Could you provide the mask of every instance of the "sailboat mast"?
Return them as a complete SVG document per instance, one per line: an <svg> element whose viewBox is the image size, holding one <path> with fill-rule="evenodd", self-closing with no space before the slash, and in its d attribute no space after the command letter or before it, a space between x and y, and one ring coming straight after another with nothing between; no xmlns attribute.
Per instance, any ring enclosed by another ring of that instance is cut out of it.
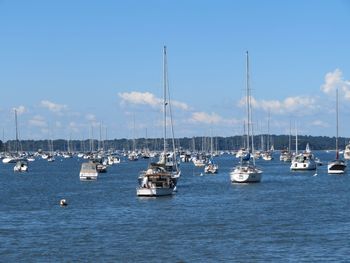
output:
<svg viewBox="0 0 350 263"><path fill-rule="evenodd" d="M163 89L163 106L164 126L164 150L163 148L164 153L164 157L165 159L167 149L166 142L166 131L167 133L166 125L167 121L166 116L166 108L167 104L166 97L167 79L167 72L166 67L167 69L166 52L166 46L164 46L163 51Z"/></svg>
<svg viewBox="0 0 350 263"><path fill-rule="evenodd" d="M291 152L291 120L290 122L289 136L289 142L288 151Z"/></svg>
<svg viewBox="0 0 350 263"><path fill-rule="evenodd" d="M339 118L338 109L338 87L336 90L336 158L338 161L339 157L338 141L338 128L339 130L338 123Z"/></svg>
<svg viewBox="0 0 350 263"><path fill-rule="evenodd" d="M18 154L19 146L18 132L18 128L17 115L17 111L15 108L14 112L15 110L15 121L16 137L16 144L15 149Z"/></svg>
<svg viewBox="0 0 350 263"><path fill-rule="evenodd" d="M298 153L298 135L297 124L295 124L296 134L296 156Z"/></svg>
<svg viewBox="0 0 350 263"><path fill-rule="evenodd" d="M270 109L268 109L268 117L267 132L267 149L265 150L269 151L270 149Z"/></svg>
<svg viewBox="0 0 350 263"><path fill-rule="evenodd" d="M246 51L246 95L247 113L247 148L249 152L250 150L250 113L250 95L249 78L249 60L248 51Z"/></svg>

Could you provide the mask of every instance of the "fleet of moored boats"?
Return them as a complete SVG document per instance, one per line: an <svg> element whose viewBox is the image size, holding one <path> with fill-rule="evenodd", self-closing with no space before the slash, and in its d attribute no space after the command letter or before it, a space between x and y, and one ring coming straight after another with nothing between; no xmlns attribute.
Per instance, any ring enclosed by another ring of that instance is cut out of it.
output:
<svg viewBox="0 0 350 263"><path fill-rule="evenodd" d="M163 149L162 153L146 151L139 152L135 149L130 152L101 151L86 153L58 152L54 152L52 146L49 152L44 152L28 153L16 151L16 153L0 153L0 157L3 163L15 163L14 172L28 172L29 168L28 163L34 161L39 157L50 162L55 161L55 157L60 156L63 158L71 158L76 155L79 158L87 159L89 161L81 163L81 168L79 176L81 181L90 181L97 180L99 174L107 171L108 166L120 163L122 155L126 156L129 161L136 161L140 158L160 158L155 162L150 162L147 168L138 175L138 185L136 189L137 196L162 196L171 195L176 191L177 183L181 175L180 162L193 162L194 166L204 168L204 173L209 174L217 174L220 168L214 160L218 154L213 151L212 140L210 153L191 153L190 151L180 152L175 148L173 129L172 125L171 106L167 76L167 52L165 46L163 52L163 125L164 132L163 143ZM263 171L255 165L255 160L261 158L266 161L273 161L273 146L268 151L255 151L254 146L254 140L252 124L251 91L249 84L249 59L247 51L246 56L246 97L247 115L246 120L247 132L245 138L245 147L234 153L239 160L239 164L230 171L230 179L232 183L256 183L261 181L262 177ZM295 154L291 152L290 146L280 152L280 161L291 163L290 168L291 171L315 170L323 163L312 153L308 144L304 152L298 153L298 141L296 136L296 149ZM339 159L338 138L338 92L337 95L337 125L336 148L336 159L328 164L327 168L328 174L344 174L347 165L346 161ZM170 149L167 144L167 126L170 122L172 138L172 146ZM350 160L350 142L345 148L343 155L345 160ZM16 140L18 143L17 120L17 114L15 110L16 130Z"/></svg>

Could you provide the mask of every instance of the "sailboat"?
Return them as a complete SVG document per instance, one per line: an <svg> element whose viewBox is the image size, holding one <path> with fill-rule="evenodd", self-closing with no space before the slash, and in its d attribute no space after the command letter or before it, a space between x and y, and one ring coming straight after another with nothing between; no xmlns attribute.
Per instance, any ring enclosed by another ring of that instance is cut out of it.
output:
<svg viewBox="0 0 350 263"><path fill-rule="evenodd" d="M339 121L338 112L338 89L336 89L336 159L328 164L328 173L331 174L344 174L346 167L347 166L344 160L340 160L339 157L338 137L338 119Z"/></svg>
<svg viewBox="0 0 350 263"><path fill-rule="evenodd" d="M136 151L136 147L135 132L135 116L133 116L133 150L130 154L129 152L128 159L130 161L137 161L138 159L138 155Z"/></svg>
<svg viewBox="0 0 350 263"><path fill-rule="evenodd" d="M27 161L21 158L19 152L19 147L18 130L17 114L17 110L15 108L15 117L16 135L16 148L17 156L18 160L17 160L16 164L13 169L14 169L15 172L27 172L28 170L28 165Z"/></svg>
<svg viewBox="0 0 350 263"><path fill-rule="evenodd" d="M292 160L290 168L290 170L294 171L298 171L315 170L317 165L316 160L313 154L310 149L309 144L307 144L306 147L305 151L299 154L298 154L296 150L296 154Z"/></svg>
<svg viewBox="0 0 350 263"><path fill-rule="evenodd" d="M150 164L146 170L141 172L139 178L138 176L139 185L136 190L138 196L163 196L172 195L176 189L177 180L180 176L181 172L179 169L176 157L175 144L172 121L170 100L167 75L167 55L166 48L164 45L163 54L163 117L163 131L164 135L163 142L163 151L158 162ZM169 106L171 128L172 134L172 141L173 149L169 152L167 148L167 106Z"/></svg>
<svg viewBox="0 0 350 263"><path fill-rule="evenodd" d="M255 166L254 151L253 131L252 124L251 98L249 82L249 56L247 50L246 55L246 69L247 73L246 80L246 89L247 119L247 138L246 136L248 153L246 156L240 158L240 164L234 168L230 175L231 182L242 183L247 183L260 182L262 177L262 171ZM251 163L250 158L252 154L252 161Z"/></svg>
<svg viewBox="0 0 350 263"><path fill-rule="evenodd" d="M213 138L211 134L210 147L210 157L207 164L205 165L204 172L208 174L214 174L218 173L218 168L219 170L218 164L215 163L213 159Z"/></svg>

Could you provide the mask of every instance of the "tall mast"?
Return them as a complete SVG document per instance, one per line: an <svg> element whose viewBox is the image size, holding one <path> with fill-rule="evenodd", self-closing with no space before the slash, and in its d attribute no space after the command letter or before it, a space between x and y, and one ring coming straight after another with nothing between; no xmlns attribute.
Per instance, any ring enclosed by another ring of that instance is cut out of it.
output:
<svg viewBox="0 0 350 263"><path fill-rule="evenodd" d="M296 156L298 153L298 135L297 124L295 124L296 136Z"/></svg>
<svg viewBox="0 0 350 263"><path fill-rule="evenodd" d="M289 136L289 142L288 151L291 152L291 120L290 122Z"/></svg>
<svg viewBox="0 0 350 263"><path fill-rule="evenodd" d="M269 151L270 149L270 109L268 109L268 118L267 133L267 149L265 150Z"/></svg>
<svg viewBox="0 0 350 263"><path fill-rule="evenodd" d="M338 114L339 116L338 111L338 87L336 90L336 158L338 161L339 157L339 153L338 150L339 152L338 145L338 117L339 119Z"/></svg>
<svg viewBox="0 0 350 263"><path fill-rule="evenodd" d="M136 152L136 146L135 131L135 112L133 115L133 152Z"/></svg>
<svg viewBox="0 0 350 263"><path fill-rule="evenodd" d="M249 78L249 60L248 51L246 51L246 95L247 113L247 148L249 152L250 150L250 138L249 140L250 134L250 95Z"/></svg>
<svg viewBox="0 0 350 263"><path fill-rule="evenodd" d="M19 148L19 143L18 132L18 128L17 115L17 111L15 108L15 121L16 137L16 142L15 149L18 154Z"/></svg>
<svg viewBox="0 0 350 263"><path fill-rule="evenodd" d="M164 149L163 148L164 154L164 159L166 154L167 149L166 142L166 131L167 133L166 126L167 121L166 116L166 110L167 102L166 97L167 79L167 69L166 46L164 46L163 51L163 90L163 105L164 127Z"/></svg>

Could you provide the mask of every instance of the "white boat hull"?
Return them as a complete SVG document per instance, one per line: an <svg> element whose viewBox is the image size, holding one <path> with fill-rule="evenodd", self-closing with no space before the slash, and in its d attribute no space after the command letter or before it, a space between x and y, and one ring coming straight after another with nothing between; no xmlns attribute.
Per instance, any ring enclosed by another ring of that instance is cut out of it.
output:
<svg viewBox="0 0 350 263"><path fill-rule="evenodd" d="M262 172L259 170L254 171L256 172L245 172L241 170L238 168L235 169L235 170L230 173L230 176L231 182L236 183L251 183L260 182L262 177Z"/></svg>
<svg viewBox="0 0 350 263"><path fill-rule="evenodd" d="M82 172L78 175L80 176L80 180L84 181L97 180L98 175L97 171L96 173L82 173Z"/></svg>
<svg viewBox="0 0 350 263"><path fill-rule="evenodd" d="M24 167L18 168L14 167L14 172L27 172L28 171L28 167Z"/></svg>
<svg viewBox="0 0 350 263"><path fill-rule="evenodd" d="M333 162L329 164L328 163L327 169L328 167L328 174L344 174L345 172L346 167L345 163L341 162Z"/></svg>
<svg viewBox="0 0 350 263"><path fill-rule="evenodd" d="M316 162L300 163L296 162L292 162L291 166L290 167L291 170L297 171L297 170L301 171L305 170L303 171L310 170L316 170Z"/></svg>
<svg viewBox="0 0 350 263"><path fill-rule="evenodd" d="M216 165L212 165L210 166L206 166L204 170L205 173L210 174L216 174L218 171L218 167Z"/></svg>
<svg viewBox="0 0 350 263"><path fill-rule="evenodd" d="M138 188L137 189L137 196L150 196L148 197L157 196L168 196L173 194L174 190L173 188L155 188L151 187L151 188L140 187Z"/></svg>
<svg viewBox="0 0 350 263"><path fill-rule="evenodd" d="M2 160L2 161L4 164L11 163L16 163L17 160L15 158L7 157Z"/></svg>

